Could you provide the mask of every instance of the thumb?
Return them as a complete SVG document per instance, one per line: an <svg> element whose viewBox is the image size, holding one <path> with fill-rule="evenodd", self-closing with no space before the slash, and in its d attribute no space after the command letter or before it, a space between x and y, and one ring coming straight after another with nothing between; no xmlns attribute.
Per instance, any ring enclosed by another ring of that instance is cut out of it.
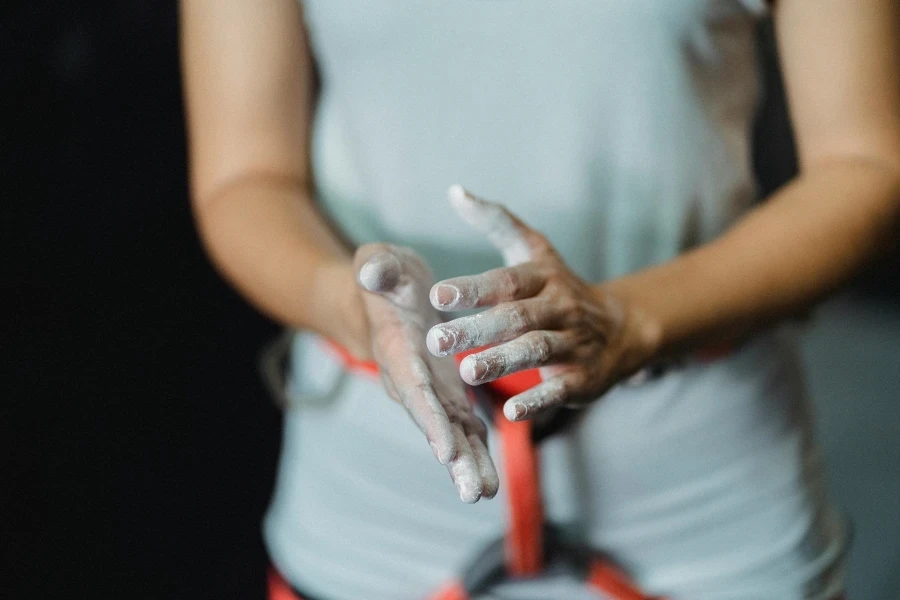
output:
<svg viewBox="0 0 900 600"><path fill-rule="evenodd" d="M387 299L398 307L405 308L412 308L416 306L416 294L422 292L416 287L429 286L432 278L429 269L415 253L408 249L381 243L372 243L360 247L354 255L353 266L357 281L363 289Z"/></svg>
<svg viewBox="0 0 900 600"><path fill-rule="evenodd" d="M458 183L448 188L447 195L449 201L459 216L476 230L485 235L488 239L501 253L507 266L512 266L532 260L536 254L548 246L546 239L539 233L532 229L502 205L473 196Z"/></svg>
<svg viewBox="0 0 900 600"><path fill-rule="evenodd" d="M399 285L403 272L403 267L400 260L386 244L367 244L357 250L354 257L353 264L357 280L362 287L368 291L375 293L390 293Z"/></svg>

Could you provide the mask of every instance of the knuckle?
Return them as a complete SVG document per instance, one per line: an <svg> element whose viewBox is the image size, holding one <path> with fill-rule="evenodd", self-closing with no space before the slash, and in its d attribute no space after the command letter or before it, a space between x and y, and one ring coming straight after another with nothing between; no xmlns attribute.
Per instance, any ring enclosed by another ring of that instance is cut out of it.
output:
<svg viewBox="0 0 900 600"><path fill-rule="evenodd" d="M510 309L510 317L511 327L516 334L520 335L528 331L530 322L530 315L526 306L520 303L513 305Z"/></svg>
<svg viewBox="0 0 900 600"><path fill-rule="evenodd" d="M483 289L482 282L477 278L473 278L460 281L459 285L456 286L459 291L461 302L472 305L477 305L482 301Z"/></svg>
<svg viewBox="0 0 900 600"><path fill-rule="evenodd" d="M566 378L560 380L553 395L556 401L563 401L572 396L575 391L576 385L572 377Z"/></svg>
<svg viewBox="0 0 900 600"><path fill-rule="evenodd" d="M543 363L550 359L552 351L552 345L548 333L539 333L533 338L532 345L533 356L539 363Z"/></svg>
<svg viewBox="0 0 900 600"><path fill-rule="evenodd" d="M537 398L536 404L536 408L541 408L541 409L550 407L560 403L561 399L564 397L559 386L553 386Z"/></svg>
<svg viewBox="0 0 900 600"><path fill-rule="evenodd" d="M579 305L569 294L562 294L557 301L557 308L568 316L576 316L579 311Z"/></svg>
<svg viewBox="0 0 900 600"><path fill-rule="evenodd" d="M599 353L597 349L591 345L578 345L573 352L573 357L576 362L581 363L585 363L592 362L595 357Z"/></svg>
<svg viewBox="0 0 900 600"><path fill-rule="evenodd" d="M566 387L566 395L568 399L578 398L584 395L585 390L588 385L588 379L583 371L580 370L572 374L567 378Z"/></svg>
<svg viewBox="0 0 900 600"><path fill-rule="evenodd" d="M553 246L543 234L534 230L531 230L526 233L526 240L536 254L547 254L553 252Z"/></svg>
<svg viewBox="0 0 900 600"><path fill-rule="evenodd" d="M519 274L514 271L506 269L503 272L502 288L510 298L517 298L523 293L523 283Z"/></svg>
<svg viewBox="0 0 900 600"><path fill-rule="evenodd" d="M485 371L483 376L478 379L494 378L504 375L508 369L508 360L506 354L500 350L495 350L486 352L480 355L480 362L485 365Z"/></svg>

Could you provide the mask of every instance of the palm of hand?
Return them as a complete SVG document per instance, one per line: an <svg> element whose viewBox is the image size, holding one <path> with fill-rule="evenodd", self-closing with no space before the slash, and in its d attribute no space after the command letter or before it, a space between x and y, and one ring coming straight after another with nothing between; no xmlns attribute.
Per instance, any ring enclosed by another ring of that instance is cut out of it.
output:
<svg viewBox="0 0 900 600"><path fill-rule="evenodd" d="M412 250L381 244L369 244L358 249L354 262L359 282L368 293L362 294L370 328L373 356L378 365L385 388L390 396L404 406L428 440L437 459L446 465L463 502L475 502L482 496L491 497L496 494L499 483L497 473L486 448L487 432L485 425L475 414L453 359L434 357L425 347L425 336L431 326L443 321L428 299L428 292L434 282L430 270Z"/></svg>

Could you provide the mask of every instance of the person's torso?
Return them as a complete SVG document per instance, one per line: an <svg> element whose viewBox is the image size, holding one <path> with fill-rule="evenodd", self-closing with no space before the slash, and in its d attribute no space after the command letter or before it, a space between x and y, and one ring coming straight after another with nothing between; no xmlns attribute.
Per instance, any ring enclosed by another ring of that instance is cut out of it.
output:
<svg viewBox="0 0 900 600"><path fill-rule="evenodd" d="M534 0L462 0L451 2L312 0L303 2L311 43L321 74L321 89L314 133L314 169L319 199L325 211L353 242L385 241L409 245L422 252L440 277L481 270L499 264L494 251L454 216L443 195L449 184L460 182L477 194L503 203L547 235L575 270L591 281L618 275L674 257L679 250L717 235L752 203L755 197L748 138L758 95L754 15L737 0L584 0L547 3Z"/></svg>
<svg viewBox="0 0 900 600"><path fill-rule="evenodd" d="M823 496L823 470L815 444L797 356L788 335L762 335L732 355L705 365L694 361L640 385L619 385L589 406L576 425L542 443L540 460L545 516L580 541L609 554L650 594L700 600L832 600L840 589L846 536L842 525ZM390 600L423 598L456 575L487 543L503 534L507 522L508 488L501 446L492 429L490 445L503 482L498 497L471 505L460 502L445 468L436 462L423 435L399 404L389 399L376 375L344 371L342 361L313 335L303 334L295 338L278 485L266 518L265 534L271 558L289 581L316 597L341 600L364 597ZM579 598L584 585L570 579L560 592L554 579L515 592L503 585L481 600L507 598Z"/></svg>
<svg viewBox="0 0 900 600"><path fill-rule="evenodd" d="M758 96L752 0L561 0L435 0L304 0L303 5L322 82L314 132L314 172L321 207L353 242L385 241L412 246L424 255L439 278L497 267L501 261L485 240L456 219L443 196L448 185L459 182L484 197L502 202L549 237L573 268L588 280L600 280L672 258L683 248L718 235L755 201L748 137ZM543 475L549 519L576 522L588 542L615 555L648 590L702 599L827 598L838 585L842 536L819 492L822 483L794 356L779 343L763 340L712 366L684 369L638 388L619 388L591 406L582 425L545 449ZM337 376L341 366L301 336L294 345L294 385L307 389L287 415L279 483L265 524L268 548L277 566L292 581L328 598L416 598L454 574L476 549L504 528L504 496L472 506L460 504L445 473L404 411L386 397L377 380Z"/></svg>

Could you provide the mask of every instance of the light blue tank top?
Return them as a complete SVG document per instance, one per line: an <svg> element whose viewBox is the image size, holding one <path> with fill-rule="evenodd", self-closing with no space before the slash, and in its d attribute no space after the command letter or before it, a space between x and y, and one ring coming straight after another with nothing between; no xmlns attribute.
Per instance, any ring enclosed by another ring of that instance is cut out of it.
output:
<svg viewBox="0 0 900 600"><path fill-rule="evenodd" d="M314 131L314 172L321 208L352 242L386 241L415 247L441 277L480 272L501 263L489 244L455 217L444 197L447 186L459 182L481 196L502 202L547 236L582 277L596 282L672 258L685 248L719 235L754 203L756 192L751 168L750 131L759 95L754 29L765 6L758 0L302 0L322 84ZM764 337L727 360L677 371L641 387L615 389L588 409L583 425L541 452L548 516L556 521L575 520L591 545L611 551L649 592L699 600L831 600L840 588L844 532L821 495L821 475L795 355L780 339ZM320 598L412 600L452 576L481 543L503 530L505 489L498 499L463 506L407 414L387 398L377 380L341 375L341 366L305 335L295 341L292 385L297 402L287 413L278 485L264 525L270 557L289 580ZM533 584L526 590L501 589L484 598L582 598L572 589Z"/></svg>
<svg viewBox="0 0 900 600"><path fill-rule="evenodd" d="M314 134L314 170L320 203L339 228L354 242L387 241L411 245L424 254L439 277L477 272L500 264L497 254L453 215L444 197L447 186L459 182L481 196L502 202L548 236L575 270L588 280L599 281L669 259L686 247L717 236L755 200L750 148L750 131L759 94L754 30L756 17L764 10L752 0L539 0L377 0L314 0L303 3L322 83Z"/></svg>

